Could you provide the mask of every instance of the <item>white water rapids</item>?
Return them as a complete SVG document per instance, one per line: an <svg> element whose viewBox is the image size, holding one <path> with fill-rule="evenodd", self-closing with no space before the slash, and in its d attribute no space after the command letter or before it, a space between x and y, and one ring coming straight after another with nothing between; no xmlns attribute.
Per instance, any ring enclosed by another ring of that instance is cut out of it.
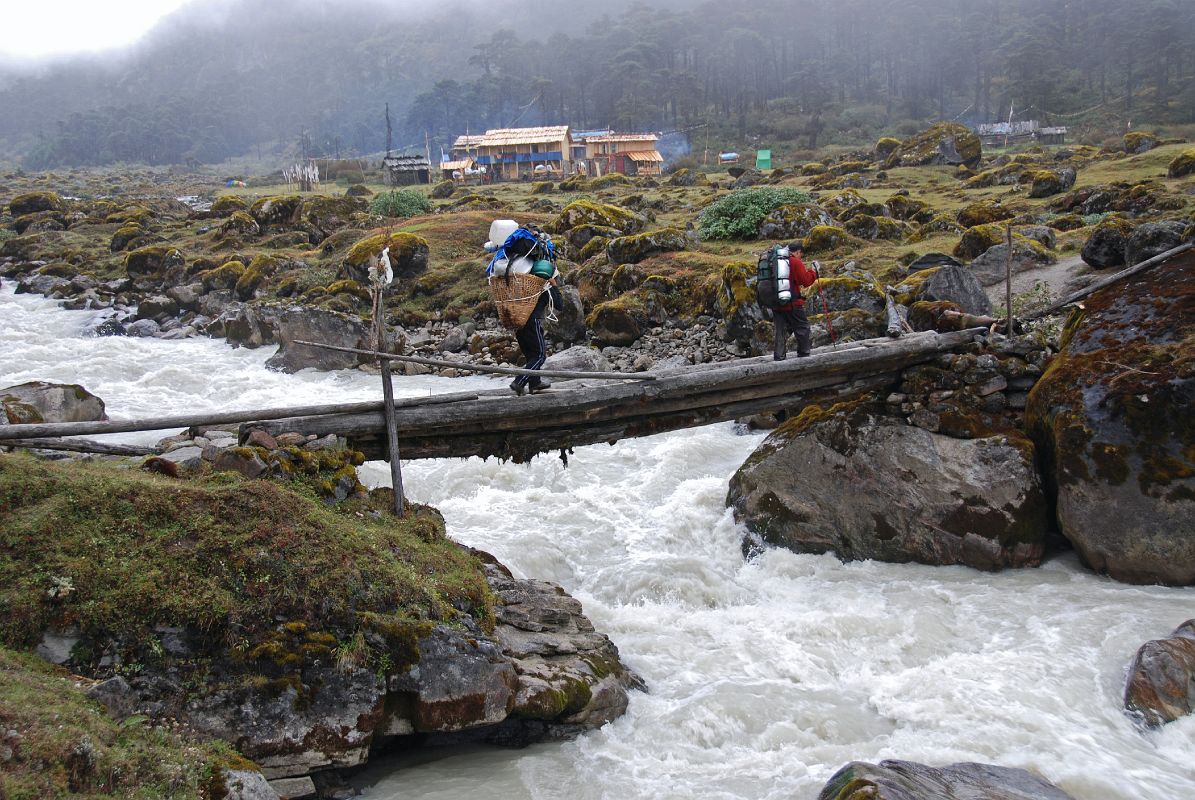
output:
<svg viewBox="0 0 1195 800"><path fill-rule="evenodd" d="M958 761L978 761L1031 769L1082 800L1195 796L1195 716L1144 734L1120 711L1126 668L1138 646L1195 616L1195 589L1126 586L1091 574L1069 555L1036 569L990 574L964 569L858 562L772 550L747 563L740 552L741 531L724 507L728 479L763 437L738 434L727 424L576 450L568 468L549 455L523 466L478 460L418 461L403 465L408 495L442 509L453 538L493 553L519 575L554 580L579 599L598 629L609 635L652 691L634 694L626 716L573 742L512 750L477 748L440 751L374 765L357 780L371 800L410 798L812 798L835 770L850 760L908 759L938 766ZM113 418L381 398L378 378L360 372L280 374L262 368L273 349L235 350L218 340L166 341L82 336L93 313L62 311L45 298L16 295L0 289L0 387L35 379L80 383L104 399ZM396 392L409 395L500 385L487 379L401 378ZM384 464L367 466L367 481L388 481ZM166 433L122 438L152 442Z"/></svg>

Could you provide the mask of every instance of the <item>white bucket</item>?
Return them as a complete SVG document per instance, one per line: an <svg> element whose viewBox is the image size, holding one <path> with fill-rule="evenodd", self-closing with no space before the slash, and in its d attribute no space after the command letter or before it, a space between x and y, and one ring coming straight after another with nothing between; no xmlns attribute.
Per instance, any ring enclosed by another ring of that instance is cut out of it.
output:
<svg viewBox="0 0 1195 800"><path fill-rule="evenodd" d="M496 247L501 247L509 236L515 232L519 227L518 223L512 220L504 219L492 221L489 231L489 241L493 243Z"/></svg>

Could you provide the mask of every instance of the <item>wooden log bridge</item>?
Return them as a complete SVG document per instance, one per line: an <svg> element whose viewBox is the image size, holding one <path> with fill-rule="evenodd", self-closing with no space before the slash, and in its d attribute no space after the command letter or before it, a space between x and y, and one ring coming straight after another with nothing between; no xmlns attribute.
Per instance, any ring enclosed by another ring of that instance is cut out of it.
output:
<svg viewBox="0 0 1195 800"><path fill-rule="evenodd" d="M408 398L394 412L402 459L482 456L524 462L541 453L727 421L747 415L781 409L795 410L807 404L885 388L897 382L901 370L967 345L987 329L977 328L951 333L922 332L895 339L876 339L821 348L810 357L774 362L770 356L677 368L627 378L626 382L610 383L617 374L606 374L604 383L582 380L554 384L550 392L518 397L505 388L464 396L453 402L419 403ZM290 432L343 436L370 460L387 458L387 427L381 409L364 412L325 414L249 422L241 425L242 441L255 429L274 435Z"/></svg>
<svg viewBox="0 0 1195 800"><path fill-rule="evenodd" d="M946 333L925 332L818 348L811 357L775 362L768 356L635 374L606 373L586 379L557 382L549 392L516 397L507 388L395 399L391 405L401 459L490 456L524 462L539 453L565 451L574 447L710 424L779 409L795 411L812 402L826 402L864 392L885 390L899 380L901 370L971 344L986 327ZM390 447L383 402L374 402L206 413L135 420L29 424L0 426L0 444L113 453L125 446L105 444L106 450L89 449L96 443L44 438L238 424L242 443L254 429L275 435L287 432L342 436L370 460L387 459ZM387 359L410 360L414 357L375 353ZM524 370L500 368L518 374Z"/></svg>

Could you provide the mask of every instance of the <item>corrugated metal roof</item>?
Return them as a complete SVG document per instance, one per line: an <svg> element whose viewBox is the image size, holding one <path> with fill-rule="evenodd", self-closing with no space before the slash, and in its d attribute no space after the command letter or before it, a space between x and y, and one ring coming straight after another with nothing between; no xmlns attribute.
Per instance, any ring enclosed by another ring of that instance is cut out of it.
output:
<svg viewBox="0 0 1195 800"><path fill-rule="evenodd" d="M665 160L658 151L653 150L651 151L638 151L625 153L627 157L636 162L656 162L661 163Z"/></svg>
<svg viewBox="0 0 1195 800"><path fill-rule="evenodd" d="M477 146L486 147L559 142L567 138L569 133L569 126L552 126L546 127L499 129L488 130Z"/></svg>
<svg viewBox="0 0 1195 800"><path fill-rule="evenodd" d="M594 136L586 138L587 143L608 143L658 141L658 136L653 133L615 133L611 134Z"/></svg>

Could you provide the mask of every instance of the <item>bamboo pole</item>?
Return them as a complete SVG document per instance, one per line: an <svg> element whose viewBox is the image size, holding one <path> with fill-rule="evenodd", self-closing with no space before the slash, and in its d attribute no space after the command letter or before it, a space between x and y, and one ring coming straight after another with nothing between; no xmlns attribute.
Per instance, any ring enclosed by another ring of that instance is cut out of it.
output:
<svg viewBox="0 0 1195 800"><path fill-rule="evenodd" d="M478 365L411 356L405 356L375 351L296 340L293 344L375 357L394 361L504 375L522 375L548 377L564 379L631 380L646 381L655 380L656 376L652 374L637 373L584 372L557 370L529 370L520 368Z"/></svg>
<svg viewBox="0 0 1195 800"><path fill-rule="evenodd" d="M394 495L394 508L396 516L402 517L405 513L405 500L401 470L399 445L393 398L393 391L389 361L381 358L380 362L384 398L383 409L386 420L387 438L387 451Z"/></svg>

